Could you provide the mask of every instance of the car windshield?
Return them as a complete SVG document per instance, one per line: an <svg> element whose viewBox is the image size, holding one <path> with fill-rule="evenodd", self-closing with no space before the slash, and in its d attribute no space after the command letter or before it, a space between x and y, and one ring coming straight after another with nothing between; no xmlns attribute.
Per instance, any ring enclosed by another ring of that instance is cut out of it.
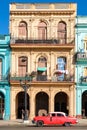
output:
<svg viewBox="0 0 87 130"><path fill-rule="evenodd" d="M66 114L65 112L65 116L68 116L67 112Z"/></svg>

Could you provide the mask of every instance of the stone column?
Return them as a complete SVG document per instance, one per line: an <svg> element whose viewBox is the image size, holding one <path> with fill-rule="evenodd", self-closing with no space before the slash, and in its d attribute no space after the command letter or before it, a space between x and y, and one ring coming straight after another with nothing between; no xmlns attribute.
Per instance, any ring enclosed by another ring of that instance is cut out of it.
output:
<svg viewBox="0 0 87 130"><path fill-rule="evenodd" d="M50 95L49 93L49 112L54 112L54 97L52 88L50 88L49 91Z"/></svg>
<svg viewBox="0 0 87 130"><path fill-rule="evenodd" d="M15 98L16 96L15 96L15 90L13 90L13 88L11 89L11 116L10 116L10 119L16 119L16 106L15 106ZM12 87L12 86L11 86Z"/></svg>
<svg viewBox="0 0 87 130"><path fill-rule="evenodd" d="M31 89L30 87L30 114L29 119L31 119L32 120L35 115L35 94L33 93L36 93L32 90Z"/></svg>
<svg viewBox="0 0 87 130"><path fill-rule="evenodd" d="M73 86L70 86L69 90L70 92L69 105L69 115L72 116L74 115L74 106L75 104L74 99L75 99L74 96L76 95L73 95L73 90L74 92Z"/></svg>
<svg viewBox="0 0 87 130"><path fill-rule="evenodd" d="M80 88L77 88L76 93L76 114L77 118L82 118L81 109L82 102L80 101L82 101L81 96L82 95L81 90ZM83 117L84 115L84 109L83 111Z"/></svg>
<svg viewBox="0 0 87 130"><path fill-rule="evenodd" d="M6 86L6 90L5 103L5 107L4 114L5 114L4 118L5 120L9 120L10 118L10 89L8 87L10 86Z"/></svg>

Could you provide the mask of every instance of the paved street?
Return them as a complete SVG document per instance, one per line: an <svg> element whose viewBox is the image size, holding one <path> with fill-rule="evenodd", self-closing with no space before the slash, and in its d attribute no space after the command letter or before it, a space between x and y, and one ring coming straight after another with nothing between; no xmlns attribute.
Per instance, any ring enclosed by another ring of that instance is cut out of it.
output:
<svg viewBox="0 0 87 130"><path fill-rule="evenodd" d="M75 126L66 127L62 126L48 127L42 127L28 126L24 125L26 126L19 125L21 126L15 126L17 125L13 126L0 126L0 130L50 130L48 129L53 130L87 130L87 126L76 126L74 125Z"/></svg>
<svg viewBox="0 0 87 130"><path fill-rule="evenodd" d="M1 126L30 126L28 127L32 126L33 127L34 126L35 127L32 123L31 119L29 122L30 123L24 123L23 120L19 119L15 119L17 120L10 120L8 121L0 120L0 127L1 128ZM78 119L78 124L72 126L77 126L75 127L82 126L87 127L87 119ZM1 130L1 129L0 129L0 130Z"/></svg>

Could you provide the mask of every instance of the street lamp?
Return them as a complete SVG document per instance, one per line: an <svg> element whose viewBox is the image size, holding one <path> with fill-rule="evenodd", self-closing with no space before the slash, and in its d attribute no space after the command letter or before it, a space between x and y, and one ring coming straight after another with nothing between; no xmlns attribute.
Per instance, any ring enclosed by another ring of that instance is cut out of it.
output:
<svg viewBox="0 0 87 130"><path fill-rule="evenodd" d="M20 84L21 86L24 90L25 97L24 102L25 109L24 110L24 123L29 123L27 111L27 91L30 86L31 80L31 76L28 77L27 75L23 78L25 79L20 79Z"/></svg>

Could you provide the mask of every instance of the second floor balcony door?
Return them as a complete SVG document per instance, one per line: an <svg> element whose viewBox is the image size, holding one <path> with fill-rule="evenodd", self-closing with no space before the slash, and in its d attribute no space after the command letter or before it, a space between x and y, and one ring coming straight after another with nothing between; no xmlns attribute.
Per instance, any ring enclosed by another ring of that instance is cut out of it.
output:
<svg viewBox="0 0 87 130"><path fill-rule="evenodd" d="M38 38L41 40L46 40L47 38L47 26L44 22L40 22L38 28Z"/></svg>
<svg viewBox="0 0 87 130"><path fill-rule="evenodd" d="M38 60L38 64L37 73L37 80L40 81L46 81L47 79L47 59L45 57L41 56Z"/></svg>
<svg viewBox="0 0 87 130"><path fill-rule="evenodd" d="M21 76L21 77L26 75L27 71L27 57L19 57L18 63L19 61L18 71L18 75Z"/></svg>
<svg viewBox="0 0 87 130"><path fill-rule="evenodd" d="M18 30L18 37L21 39L26 39L28 34L27 33L27 26L26 22L22 22L24 21L20 22Z"/></svg>
<svg viewBox="0 0 87 130"><path fill-rule="evenodd" d="M61 44L65 44L66 42L66 34L67 36L66 31L67 33L66 26L66 22L65 24L62 20L60 23L59 21L58 28L58 39L60 43Z"/></svg>
<svg viewBox="0 0 87 130"><path fill-rule="evenodd" d="M58 80L61 81L63 81L65 76L65 73L63 72L65 69L66 63L66 59L63 57L59 57L57 60L58 67L57 65L58 70L62 72L61 75L58 76Z"/></svg>

